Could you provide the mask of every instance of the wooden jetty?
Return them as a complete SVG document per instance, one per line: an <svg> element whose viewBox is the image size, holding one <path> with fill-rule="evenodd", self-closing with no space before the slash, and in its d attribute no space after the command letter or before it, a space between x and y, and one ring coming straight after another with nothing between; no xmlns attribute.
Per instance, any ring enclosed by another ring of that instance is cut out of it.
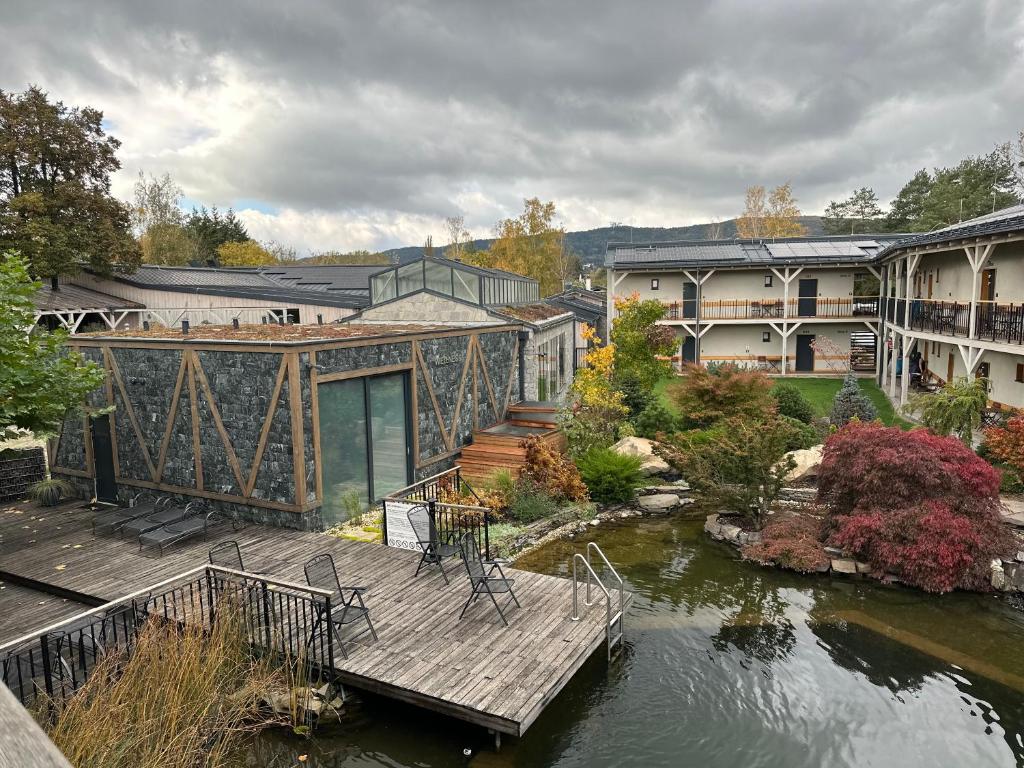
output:
<svg viewBox="0 0 1024 768"><path fill-rule="evenodd" d="M348 644L348 659L336 652L333 665L341 682L486 727L497 734L522 735L591 655L606 643L606 613L602 597L590 608L582 607L579 621L571 620L573 589L571 580L508 568L522 607L507 610L509 626L505 628L490 603L480 599L460 622L458 615L471 590L463 567L454 560L447 586L436 568L415 575L418 553L313 533L251 525L236 531L226 524L202 538L172 548L161 557L148 551L140 553L136 542L91 535L91 511L78 502L46 510L23 504L0 505L0 581L12 589L0 590L0 645L50 625L81 605L99 605L168 579L206 562L208 549L218 541L234 539L239 545L246 568L286 581L304 583L303 564L316 553L331 552L343 584L368 587L365 598L380 640L374 643L367 633ZM32 591L48 606L39 606Z"/></svg>

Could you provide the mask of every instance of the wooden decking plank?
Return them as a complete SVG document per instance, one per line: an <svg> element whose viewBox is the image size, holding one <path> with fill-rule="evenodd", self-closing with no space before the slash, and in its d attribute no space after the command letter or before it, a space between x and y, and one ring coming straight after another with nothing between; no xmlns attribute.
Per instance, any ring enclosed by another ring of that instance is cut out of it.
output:
<svg viewBox="0 0 1024 768"><path fill-rule="evenodd" d="M356 636L357 624L345 626L344 639L350 657L344 660L336 650L335 666L342 681L510 734L521 734L578 668L604 642L604 608L600 602L585 610L579 622L570 621L572 583L565 579L506 568L523 608L505 604L508 594L497 596L510 625L505 628L486 594L470 607L462 621L458 615L471 592L463 566L453 559L448 564L450 584L446 584L435 566L415 576L418 554L306 532L251 525L233 532L228 526L211 532L208 542L198 539L169 550L163 557L137 552L137 544L113 538L90 536L90 512L71 506L43 512L0 513L0 570L109 601L207 562L207 550L220 540L236 539L246 565L296 583L304 583L303 563L318 553L331 552L343 583L368 587L364 597L380 640L374 643L365 628ZM0 642L49 622L28 613L0 634ZM292 617L289 636L300 630ZM0 591L0 612L5 608Z"/></svg>

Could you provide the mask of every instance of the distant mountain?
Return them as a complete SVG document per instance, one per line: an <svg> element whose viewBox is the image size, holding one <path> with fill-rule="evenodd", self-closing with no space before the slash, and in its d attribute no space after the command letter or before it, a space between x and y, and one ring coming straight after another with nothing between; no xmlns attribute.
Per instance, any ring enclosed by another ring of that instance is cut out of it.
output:
<svg viewBox="0 0 1024 768"><path fill-rule="evenodd" d="M566 245L580 257L586 265L599 265L603 263L608 242L627 242L642 243L675 240L709 239L711 224L695 224L681 227L632 227L625 225L608 226L590 230L566 232ZM392 249L384 252L402 263L420 258L423 254L423 246L409 246ZM809 236L819 236L825 234L820 216L802 216L799 221L808 229ZM720 239L733 239L736 235L735 219L720 222ZM492 241L488 239L474 240L475 247L479 250L487 249ZM443 247L435 247L438 252L443 251Z"/></svg>

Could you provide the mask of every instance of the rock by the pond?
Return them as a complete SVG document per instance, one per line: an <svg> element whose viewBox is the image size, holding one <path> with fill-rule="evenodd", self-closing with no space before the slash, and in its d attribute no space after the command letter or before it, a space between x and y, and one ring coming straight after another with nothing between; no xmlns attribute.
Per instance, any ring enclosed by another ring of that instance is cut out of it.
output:
<svg viewBox="0 0 1024 768"><path fill-rule="evenodd" d="M832 558L830 563L832 571L837 573L853 575L858 572L856 563L853 559L841 558Z"/></svg>
<svg viewBox="0 0 1024 768"><path fill-rule="evenodd" d="M798 482L818 475L823 455L823 445L818 445L807 449L802 449L789 452L787 456L793 459L795 466L786 474L786 482Z"/></svg>
<svg viewBox="0 0 1024 768"><path fill-rule="evenodd" d="M641 496L637 499L637 503L640 508L646 511L662 511L671 509L680 505L680 497L674 494L662 493Z"/></svg>
<svg viewBox="0 0 1024 768"><path fill-rule="evenodd" d="M872 572L872 566L868 563L860 561L855 562L857 574L868 574Z"/></svg>
<svg viewBox="0 0 1024 768"><path fill-rule="evenodd" d="M1001 497L1002 511L1002 518L1005 523L1018 528L1024 528L1024 503L1020 500Z"/></svg>
<svg viewBox="0 0 1024 768"><path fill-rule="evenodd" d="M653 452L654 441L640 437L630 436L621 439L610 448L618 454L638 457L642 460L641 470L645 475L650 476L669 472L671 468L665 460Z"/></svg>

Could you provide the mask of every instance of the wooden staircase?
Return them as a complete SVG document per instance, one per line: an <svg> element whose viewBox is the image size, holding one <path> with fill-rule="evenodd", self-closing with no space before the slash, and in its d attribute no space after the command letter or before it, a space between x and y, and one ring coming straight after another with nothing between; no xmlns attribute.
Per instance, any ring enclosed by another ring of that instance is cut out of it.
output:
<svg viewBox="0 0 1024 768"><path fill-rule="evenodd" d="M525 464L525 450L522 445L523 439L535 434L544 442L550 444L560 451L564 451L566 444L565 438L557 424L556 415L558 406L553 403L534 401L524 401L508 407L506 421L485 429L474 431L472 443L463 447L460 458L457 462L461 467L461 475L471 483L484 484L497 472L504 469L517 476Z"/></svg>

